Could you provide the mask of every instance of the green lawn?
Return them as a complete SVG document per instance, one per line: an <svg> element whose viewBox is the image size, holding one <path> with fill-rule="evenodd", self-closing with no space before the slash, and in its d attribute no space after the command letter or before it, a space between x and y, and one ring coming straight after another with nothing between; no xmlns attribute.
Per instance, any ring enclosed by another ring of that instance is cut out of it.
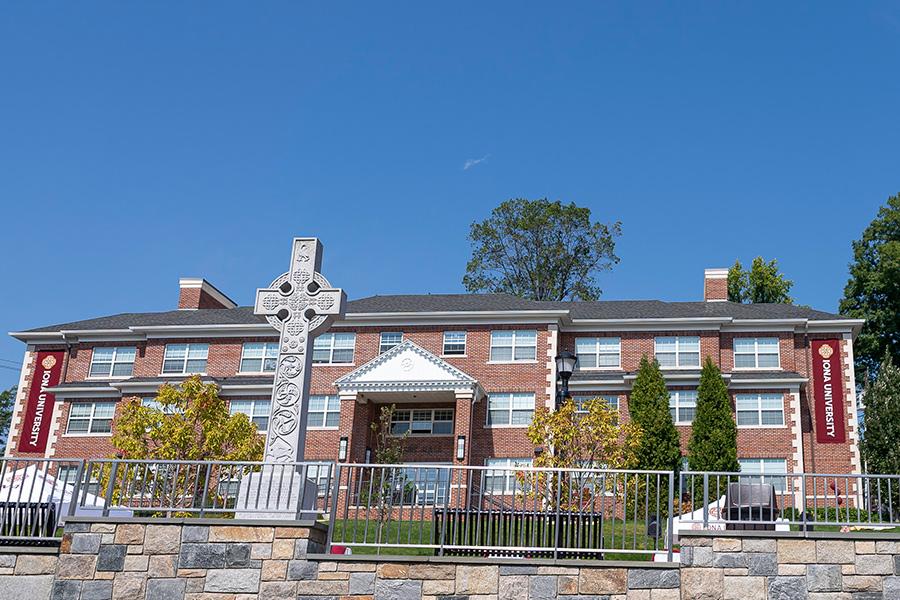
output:
<svg viewBox="0 0 900 600"><path fill-rule="evenodd" d="M365 521L349 519L344 521L339 520L335 522L333 538L333 544L350 546L355 554L377 554L419 556L431 556L437 554L434 548L387 547L382 544L434 544L433 523L426 521L388 521L379 540L377 533L377 522L369 521L367 530ZM648 560L649 553L616 552L615 549L630 549L654 551L654 540L646 536L646 525L644 521L634 521L623 523L619 521L612 523L608 521L603 524L603 546L610 549L602 557L608 560ZM661 538L658 543L661 551L665 538ZM365 542L373 545L358 545Z"/></svg>

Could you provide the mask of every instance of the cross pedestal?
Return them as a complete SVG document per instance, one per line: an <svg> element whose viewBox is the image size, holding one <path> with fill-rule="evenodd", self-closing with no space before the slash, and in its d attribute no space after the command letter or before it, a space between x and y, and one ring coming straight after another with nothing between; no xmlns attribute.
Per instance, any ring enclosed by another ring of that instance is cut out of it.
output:
<svg viewBox="0 0 900 600"><path fill-rule="evenodd" d="M311 481L296 474L289 480L287 471L302 470L298 465L294 470L292 463L302 462L304 458L313 339L335 320L343 316L346 303L346 295L341 289L333 288L320 272L323 248L317 238L294 238L289 271L274 280L269 287L257 290L254 314L265 315L270 324L280 332L278 356L270 405L269 422L264 459L267 464L259 473L250 474L241 481L237 505L248 510L235 513L240 518L284 518L287 513L292 519L307 508L298 506L301 500L315 507L316 493L307 493Z"/></svg>

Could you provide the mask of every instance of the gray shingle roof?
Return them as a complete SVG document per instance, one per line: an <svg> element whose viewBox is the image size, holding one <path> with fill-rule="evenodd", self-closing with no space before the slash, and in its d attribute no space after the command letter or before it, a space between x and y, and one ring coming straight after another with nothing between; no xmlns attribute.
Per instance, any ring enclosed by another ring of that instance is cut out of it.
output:
<svg viewBox="0 0 900 600"><path fill-rule="evenodd" d="M625 300L582 302L551 302L526 300L507 294L427 294L423 295L380 295L349 301L346 313L437 312L538 311L557 310L568 310L574 319L656 319L714 317L745 319L793 319L828 320L846 318L838 315L800 306L777 304L739 304L728 302L666 302L655 300ZM253 314L253 307L226 309L175 310L162 312L126 313L30 329L28 332L54 332L62 330L124 329L137 326L175 326L264 323L264 318Z"/></svg>

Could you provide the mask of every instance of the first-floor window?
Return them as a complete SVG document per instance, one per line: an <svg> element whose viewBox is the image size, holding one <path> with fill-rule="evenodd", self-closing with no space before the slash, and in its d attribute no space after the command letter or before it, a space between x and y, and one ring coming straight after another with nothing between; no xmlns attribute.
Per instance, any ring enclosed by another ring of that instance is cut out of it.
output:
<svg viewBox="0 0 900 600"><path fill-rule="evenodd" d="M229 410L231 415L239 413L246 414L255 425L260 432L267 432L270 406L270 400L231 400Z"/></svg>
<svg viewBox="0 0 900 600"><path fill-rule="evenodd" d="M784 413L783 396L779 394L737 394L735 400L737 426L779 426L784 425Z"/></svg>
<svg viewBox="0 0 900 600"><path fill-rule="evenodd" d="M453 409L416 409L412 410L395 410L392 415L391 422L391 434L396 435L402 435L408 432L413 435L450 435L453 431Z"/></svg>
<svg viewBox="0 0 900 600"><path fill-rule="evenodd" d="M60 466L56 478L61 486L70 485L74 486L78 478L79 466ZM97 475L92 468L92 474L88 481L88 470L82 471L82 486L86 483L88 493L96 496L99 492L100 481Z"/></svg>
<svg viewBox="0 0 900 600"><path fill-rule="evenodd" d="M488 409L487 426L528 426L532 421L535 405L535 395L531 393L493 393L488 396Z"/></svg>
<svg viewBox="0 0 900 600"><path fill-rule="evenodd" d="M669 391L669 403L670 413L675 424L691 424L696 412L697 395L696 391L679 390Z"/></svg>
<svg viewBox="0 0 900 600"><path fill-rule="evenodd" d="M596 395L592 395L576 396L572 398L576 406L576 413L585 414L588 412L586 407L587 403L594 400L598 400L606 404L608 408L614 411L618 411L619 407L619 396L612 394L600 394Z"/></svg>
<svg viewBox="0 0 900 600"><path fill-rule="evenodd" d="M111 432L111 426L115 411L115 402L73 402L70 406L69 415L66 433L71 434L106 434Z"/></svg>
<svg viewBox="0 0 900 600"><path fill-rule="evenodd" d="M740 482L763 483L774 485L776 492L784 492L786 488L786 479L783 475L787 473L786 464L786 459L764 458L739 458L740 473L752 475L752 477L742 477Z"/></svg>
<svg viewBox="0 0 900 600"><path fill-rule="evenodd" d="M307 475L307 479L314 481L317 487L317 493L318 497L325 497L331 482L332 466L331 464L308 465Z"/></svg>
<svg viewBox="0 0 900 600"><path fill-rule="evenodd" d="M450 482L450 468L420 467L413 463L401 469L397 475L395 487L402 485L403 503L423 506L443 505L448 498Z"/></svg>
<svg viewBox="0 0 900 600"><path fill-rule="evenodd" d="M523 487L517 482L516 469L523 467L531 467L533 462L531 458L494 458L486 460L485 465L493 468L483 471L483 490L488 493L499 494L510 494Z"/></svg>
<svg viewBox="0 0 900 600"><path fill-rule="evenodd" d="M340 418L340 404L339 397L334 395L311 395L309 401L309 408L307 422L308 428L325 429L335 429L339 426Z"/></svg>

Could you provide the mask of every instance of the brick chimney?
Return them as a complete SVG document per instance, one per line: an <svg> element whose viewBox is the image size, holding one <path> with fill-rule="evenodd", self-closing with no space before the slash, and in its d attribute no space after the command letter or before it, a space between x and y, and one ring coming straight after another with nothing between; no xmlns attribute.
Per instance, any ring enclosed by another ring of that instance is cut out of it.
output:
<svg viewBox="0 0 900 600"><path fill-rule="evenodd" d="M728 297L727 288L727 284L728 268L710 268L704 270L704 301L708 302L727 301Z"/></svg>
<svg viewBox="0 0 900 600"><path fill-rule="evenodd" d="M211 309L226 309L235 308L237 304L203 278L179 278L179 285L180 290L178 308L182 310Z"/></svg>

